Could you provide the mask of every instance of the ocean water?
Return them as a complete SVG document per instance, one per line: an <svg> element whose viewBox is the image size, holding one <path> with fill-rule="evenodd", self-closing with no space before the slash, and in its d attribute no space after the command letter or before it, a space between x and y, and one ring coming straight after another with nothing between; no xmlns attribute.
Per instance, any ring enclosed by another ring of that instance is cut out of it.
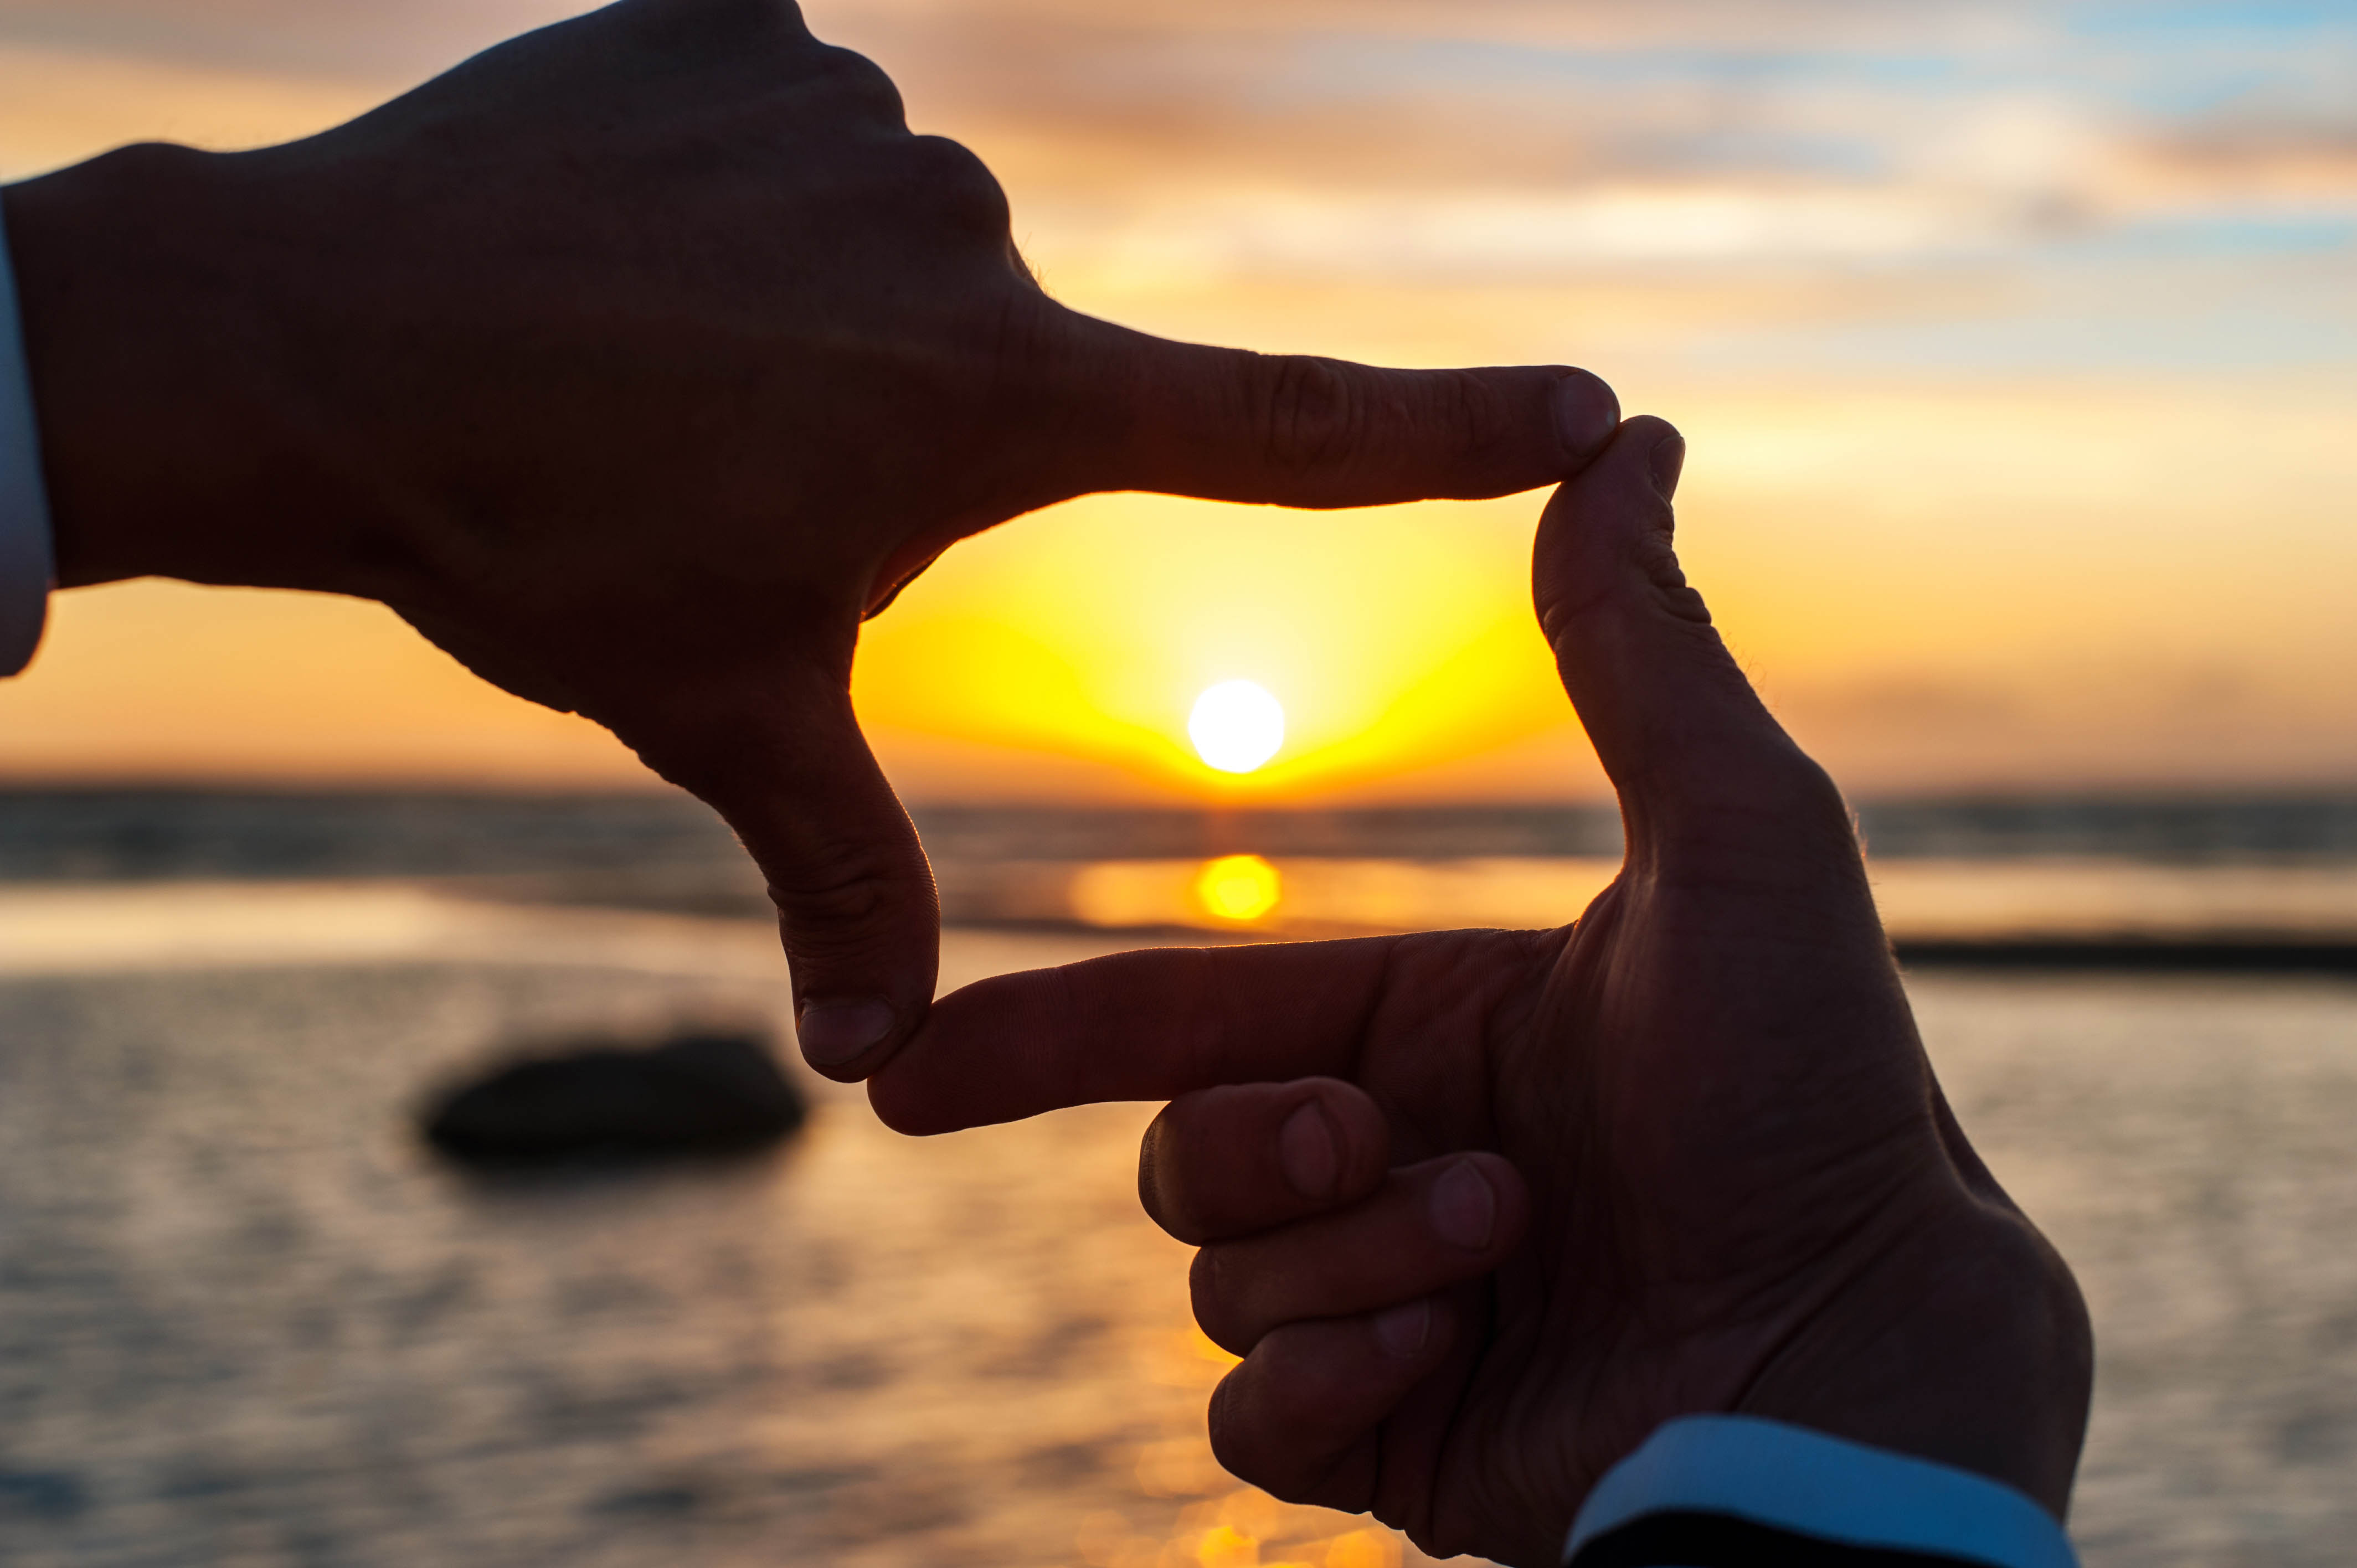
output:
<svg viewBox="0 0 2357 1568"><path fill-rule="evenodd" d="M819 1086L807 1135L774 1155L729 1163L485 1181L438 1165L410 1130L418 1099L511 1038L574 1027L780 1016L786 1001L770 932L758 921L476 903L400 884L188 884L0 889L0 1559L13 1564L995 1564L1105 1568L1372 1568L1417 1557L1363 1520L1279 1506L1219 1473L1202 1440L1201 1402L1227 1363L1188 1323L1184 1251L1145 1223L1133 1198L1135 1143L1151 1107L1103 1107L928 1142L880 1130L856 1092ZM1968 1131L2079 1269L2099 1323L2098 1404L2074 1523L2091 1566L2345 1563L2357 1535L2357 984L2333 979L1932 975L1913 983L1932 1054ZM945 948L948 983L1111 949L1116 936L959 930Z"/></svg>
<svg viewBox="0 0 2357 1568"><path fill-rule="evenodd" d="M1612 874L1620 850L1618 818L1608 806L1559 805L1234 811L1017 807L919 808L916 816L939 876L945 913L960 923L1145 929L1202 929L1297 934L1478 925L1552 924L1570 918ZM0 886L407 878L480 899L761 916L769 909L761 880L716 817L684 794L552 795L310 793L0 789ZM1901 937L1937 940L2053 936L2357 941L2357 795L1867 802L1858 811L1887 920ZM1198 882L1207 863L1243 854L1261 858L1277 874L1275 896L1250 915L1208 908Z"/></svg>

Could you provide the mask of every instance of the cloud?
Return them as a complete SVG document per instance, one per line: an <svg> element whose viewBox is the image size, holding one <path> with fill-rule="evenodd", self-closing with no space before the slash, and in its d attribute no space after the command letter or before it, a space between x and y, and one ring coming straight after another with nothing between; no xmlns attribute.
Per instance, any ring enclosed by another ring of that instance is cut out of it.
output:
<svg viewBox="0 0 2357 1568"><path fill-rule="evenodd" d="M2187 27L2162 6L1806 0L813 0L813 26L872 53L901 80L915 124L966 140L1001 172L1027 248L1064 275L1455 279L1469 285L1624 274L1631 269L1798 267L2020 270L2053 246L2174 222L2179 243L2201 242L2201 221L2357 214L2357 51L2327 29ZM16 74L10 166L22 170L27 145L84 145L115 103L141 134L242 124L240 115L157 107L241 93L261 103L269 75L400 85L509 32L562 16L569 0L0 0L0 43L108 61L65 102L59 73ZM166 66L215 79L143 93L124 85ZM242 119L293 125L294 111Z"/></svg>
<svg viewBox="0 0 2357 1568"><path fill-rule="evenodd" d="M1118 27L1129 30L1249 35L1349 31L1410 38L1489 38L1517 42L1629 46L1708 38L1715 47L1789 49L1796 38L1866 48L1932 42L1942 48L2012 44L2050 33L2052 8L2020 0L1993 5L1982 0L1916 0L1901 8L1879 0L1133 0L1118 8ZM1076 30L1108 27L1108 8L1094 0L809 0L804 10L819 31L1043 25Z"/></svg>
<svg viewBox="0 0 2357 1568"><path fill-rule="evenodd" d="M2179 36L2157 7L2062 7L1794 4L1415 5L1309 0L1103 7L1059 0L872 0L817 11L818 25L872 52L902 80L920 125L965 138L1003 171L1024 219L1057 242L1133 264L1147 254L1269 274L1307 266L1423 276L1459 266L1484 276L1647 262L1895 261L2011 265L2044 246L2158 221L2290 210L2357 213L2357 160L2348 156L2344 102L2357 102L2357 54L2297 30ZM2245 102L2250 81L2305 84Z"/></svg>
<svg viewBox="0 0 2357 1568"><path fill-rule="evenodd" d="M2158 194L2180 200L2294 206L2357 204L2357 124L2270 124L2236 118L2156 129L2126 146L2126 174L2147 180Z"/></svg>
<svg viewBox="0 0 2357 1568"><path fill-rule="evenodd" d="M820 34L867 49L901 79L919 122L1039 155L1041 143L1062 144L1061 174L1114 181L1230 179L1337 187L1562 187L1581 182L1739 177L1867 186L1910 182L2045 195L2115 175L2124 162L2186 182L2286 181L2346 189L2357 52L2350 29L2190 23L2162 5L2048 5L2018 0L811 0L809 17ZM0 41L245 70L407 81L506 36L584 8L566 0L0 0Z"/></svg>
<svg viewBox="0 0 2357 1568"><path fill-rule="evenodd" d="M0 0L0 41L241 71L275 71L351 78L398 85L420 80L508 37L592 7L572 0Z"/></svg>

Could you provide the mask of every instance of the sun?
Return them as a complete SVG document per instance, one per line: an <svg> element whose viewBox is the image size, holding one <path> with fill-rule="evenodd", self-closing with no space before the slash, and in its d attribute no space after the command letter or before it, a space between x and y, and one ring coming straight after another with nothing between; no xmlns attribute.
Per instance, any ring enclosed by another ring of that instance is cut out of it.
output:
<svg viewBox="0 0 2357 1568"><path fill-rule="evenodd" d="M1259 684L1243 679L1216 683L1200 694L1190 714L1187 731L1203 762L1214 768L1231 774L1249 774L1265 765L1283 746L1286 730L1285 712L1275 698Z"/></svg>

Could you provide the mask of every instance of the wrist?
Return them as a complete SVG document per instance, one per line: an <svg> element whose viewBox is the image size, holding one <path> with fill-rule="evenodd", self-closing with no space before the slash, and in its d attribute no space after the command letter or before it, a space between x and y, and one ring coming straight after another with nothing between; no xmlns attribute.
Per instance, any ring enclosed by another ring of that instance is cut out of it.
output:
<svg viewBox="0 0 2357 1568"><path fill-rule="evenodd" d="M1736 1412L1773 1419L1986 1477L2026 1493L2060 1520L2064 1514L2083 1438L2093 1369L2092 1339L2083 1300L2065 1264L2032 1227L2016 1214L1974 1203L1944 1224L1928 1226L1877 1266L1877 1277L1851 1289L1849 1305L1831 1306L1752 1382Z"/></svg>
<svg viewBox="0 0 2357 1568"><path fill-rule="evenodd" d="M326 488L296 436L275 337L264 310L276 292L237 211L225 156L154 144L130 147L4 191L55 540L59 584L70 586L155 575L226 585L338 587L333 552L318 527Z"/></svg>

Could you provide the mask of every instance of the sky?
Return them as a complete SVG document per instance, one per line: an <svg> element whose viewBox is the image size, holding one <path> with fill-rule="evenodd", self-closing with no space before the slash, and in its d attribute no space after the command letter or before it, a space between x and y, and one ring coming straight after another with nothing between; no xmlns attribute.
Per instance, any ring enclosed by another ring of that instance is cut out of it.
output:
<svg viewBox="0 0 2357 1568"><path fill-rule="evenodd" d="M1006 185L1019 242L1053 294L1076 308L1175 337L1410 364L1577 362L1689 435L1680 549L1736 650L1781 715L1855 793L2357 787L2357 5L1977 0L812 0L813 29L871 55L901 82L913 126L964 140ZM958 548L867 631L855 689L877 748L909 799L1319 801L1590 798L1603 787L1529 619L1526 553L1541 498L1310 515L1116 495L1069 504ZM61 595L41 661L0 693L0 778L181 777L611 785L638 778L633 761L587 726L484 689L371 606L145 583ZM246 146L318 130L565 5L506 0L0 0L0 178L16 178L141 136ZM1265 769L1239 779L1202 767L1185 736L1196 693L1232 678L1260 682L1286 707L1287 744Z"/></svg>

